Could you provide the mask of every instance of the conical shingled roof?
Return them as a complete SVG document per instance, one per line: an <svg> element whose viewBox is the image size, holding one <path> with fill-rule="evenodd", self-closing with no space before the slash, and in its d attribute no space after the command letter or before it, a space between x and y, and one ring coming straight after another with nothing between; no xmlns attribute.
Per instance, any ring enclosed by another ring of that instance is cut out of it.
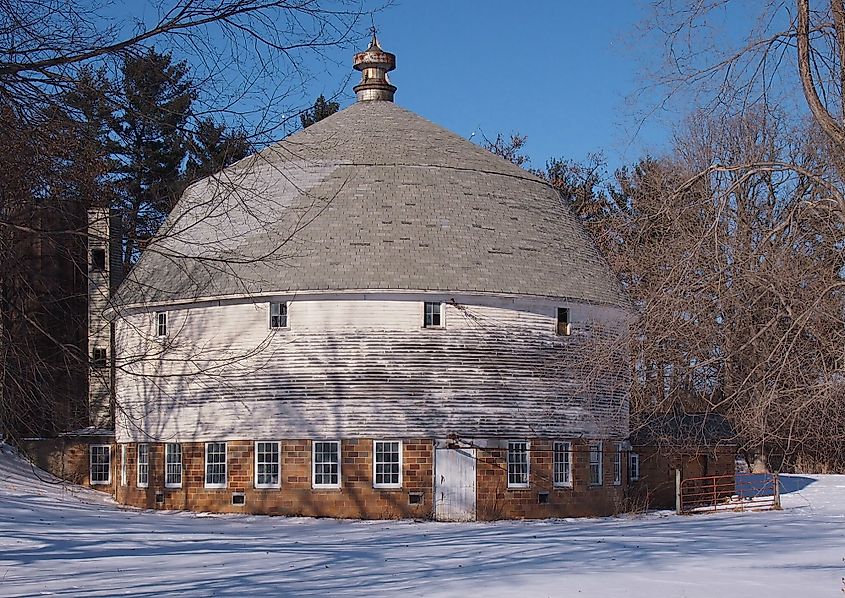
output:
<svg viewBox="0 0 845 598"><path fill-rule="evenodd" d="M189 188L118 293L117 305L181 302L204 298L312 291L387 290L470 292L556 297L625 307L627 302L617 280L587 234L548 183L459 136L387 101L360 102Z"/></svg>

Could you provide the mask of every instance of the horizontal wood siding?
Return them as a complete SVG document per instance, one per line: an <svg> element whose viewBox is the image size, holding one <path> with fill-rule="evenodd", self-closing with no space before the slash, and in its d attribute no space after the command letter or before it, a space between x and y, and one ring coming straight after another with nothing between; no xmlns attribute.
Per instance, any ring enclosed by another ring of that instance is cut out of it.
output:
<svg viewBox="0 0 845 598"><path fill-rule="evenodd" d="M621 353L605 365L603 351L619 351L618 337L627 324L620 310L572 304L573 336L555 336L555 309L564 303L547 300L492 297L386 296L372 295L294 298L289 305L289 329L269 331L267 302L199 306L169 311L167 339L153 337L153 313L138 313L116 320L119 367L117 371L118 441L180 441L290 437L306 438L421 437L581 436L622 437L627 435L627 361ZM447 300L444 329L423 329L423 301Z"/></svg>

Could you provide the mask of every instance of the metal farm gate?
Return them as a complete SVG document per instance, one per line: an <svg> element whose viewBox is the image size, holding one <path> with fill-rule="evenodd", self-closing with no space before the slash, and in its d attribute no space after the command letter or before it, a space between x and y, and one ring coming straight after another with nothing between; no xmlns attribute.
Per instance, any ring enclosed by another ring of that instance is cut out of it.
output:
<svg viewBox="0 0 845 598"><path fill-rule="evenodd" d="M779 474L748 474L740 473L727 475L690 478L682 480L678 471L676 494L676 505L678 514L692 514L727 510L740 511L781 509Z"/></svg>

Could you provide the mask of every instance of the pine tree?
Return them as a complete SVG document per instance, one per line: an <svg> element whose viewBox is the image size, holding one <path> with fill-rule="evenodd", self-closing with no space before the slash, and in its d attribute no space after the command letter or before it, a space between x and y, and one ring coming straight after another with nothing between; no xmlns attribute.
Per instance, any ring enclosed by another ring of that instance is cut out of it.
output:
<svg viewBox="0 0 845 598"><path fill-rule="evenodd" d="M300 116L302 127L305 128L337 112L340 108L339 103L327 101L325 97L321 94L316 100L312 108L304 112Z"/></svg>
<svg viewBox="0 0 845 598"><path fill-rule="evenodd" d="M153 47L141 56L126 58L122 66L120 86L125 105L116 115L112 123L112 138L108 147L116 162L115 172L119 195L118 208L121 214L124 236L124 271L128 270L137 259L145 241L154 234L174 204L182 183L180 169L187 154L188 145L185 125L190 114L194 93L186 62L174 62L170 53L159 53Z"/></svg>
<svg viewBox="0 0 845 598"><path fill-rule="evenodd" d="M244 129L230 129L223 123L217 123L211 118L207 118L200 121L190 140L189 155L186 171L186 185L199 179L213 174L247 156L252 152L253 148Z"/></svg>

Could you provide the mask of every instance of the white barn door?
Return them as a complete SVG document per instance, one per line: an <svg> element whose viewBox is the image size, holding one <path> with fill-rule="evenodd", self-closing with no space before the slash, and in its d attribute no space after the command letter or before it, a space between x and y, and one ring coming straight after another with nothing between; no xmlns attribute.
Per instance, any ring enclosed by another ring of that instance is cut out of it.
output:
<svg viewBox="0 0 845 598"><path fill-rule="evenodd" d="M435 516L438 521L474 521L476 517L476 449L460 449L438 448L435 451Z"/></svg>

